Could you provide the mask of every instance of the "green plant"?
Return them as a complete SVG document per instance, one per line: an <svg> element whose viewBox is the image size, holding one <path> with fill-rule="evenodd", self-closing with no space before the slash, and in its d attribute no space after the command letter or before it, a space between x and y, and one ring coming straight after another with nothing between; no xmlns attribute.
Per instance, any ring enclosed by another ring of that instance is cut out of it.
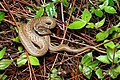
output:
<svg viewBox="0 0 120 80"><path fill-rule="evenodd" d="M56 68L54 68L53 67L52 72L50 75L50 80L63 80L57 75L57 71L58 72Z"/></svg>

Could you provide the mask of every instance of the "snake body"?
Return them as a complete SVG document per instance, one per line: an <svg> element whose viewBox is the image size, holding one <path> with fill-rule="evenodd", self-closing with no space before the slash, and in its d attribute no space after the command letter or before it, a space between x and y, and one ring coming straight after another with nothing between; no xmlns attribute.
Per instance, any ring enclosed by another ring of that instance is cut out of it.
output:
<svg viewBox="0 0 120 80"><path fill-rule="evenodd" d="M51 29L55 27L56 26L56 22L54 18L49 17L45 16L44 16L42 17L41 17L37 19L32 19L26 24L21 24L19 28L17 29L19 30L18 34L21 42L25 48L28 52L29 53L34 56L42 56L46 54L48 50L53 51L51 52L58 51L63 51L63 50L65 51L72 52L76 53L81 52L87 49L93 49L103 53L107 53L98 49L93 46L88 46L81 48L75 49L71 48L68 46L64 44L62 44L58 46L52 46L50 42L50 38L49 34L52 32L48 29Z"/></svg>

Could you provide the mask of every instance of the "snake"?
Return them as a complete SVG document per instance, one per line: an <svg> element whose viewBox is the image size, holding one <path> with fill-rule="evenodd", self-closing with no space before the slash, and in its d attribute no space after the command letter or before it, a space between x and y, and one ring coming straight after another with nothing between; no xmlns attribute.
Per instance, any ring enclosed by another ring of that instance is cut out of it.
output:
<svg viewBox="0 0 120 80"><path fill-rule="evenodd" d="M68 45L63 44L57 45L59 46L54 45L54 47L51 43L50 34L53 33L49 30L55 28L56 24L56 22L54 18L47 16L41 16L43 17L31 19L27 24L20 24L20 27L18 29L18 35L22 44L29 54L33 55L34 56L44 56L48 51L55 52L60 51L64 51L76 53L81 52L87 49L92 49L102 53L107 53L104 51L100 50L97 48L93 46L86 46L81 48L77 48L77 49L69 47Z"/></svg>

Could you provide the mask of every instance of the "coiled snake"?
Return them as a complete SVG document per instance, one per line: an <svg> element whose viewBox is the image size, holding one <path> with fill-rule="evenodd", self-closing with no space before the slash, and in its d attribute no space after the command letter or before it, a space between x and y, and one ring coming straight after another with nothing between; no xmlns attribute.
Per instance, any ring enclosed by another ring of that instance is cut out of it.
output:
<svg viewBox="0 0 120 80"><path fill-rule="evenodd" d="M51 29L55 27L56 26L56 22L54 18L49 17L45 16L44 16L42 17L41 17L37 19L32 19L26 24L21 24L19 28L17 29L19 30L18 34L21 42L25 48L28 52L29 53L34 56L42 56L46 54L48 50L53 51L53 52L56 51L63 51L63 50L65 51L77 53L77 52L81 52L87 49L93 49L99 52L106 53L106 52L100 50L93 46L88 46L81 48L75 49L71 48L68 46L64 44L62 44L58 46L52 46L50 42L50 35L48 35L52 32L48 29Z"/></svg>

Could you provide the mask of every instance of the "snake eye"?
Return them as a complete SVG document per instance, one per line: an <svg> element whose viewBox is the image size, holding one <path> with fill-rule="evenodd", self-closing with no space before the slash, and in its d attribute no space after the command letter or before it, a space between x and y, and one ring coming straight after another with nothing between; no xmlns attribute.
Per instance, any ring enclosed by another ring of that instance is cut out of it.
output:
<svg viewBox="0 0 120 80"><path fill-rule="evenodd" d="M47 25L51 25L51 22L46 22Z"/></svg>

